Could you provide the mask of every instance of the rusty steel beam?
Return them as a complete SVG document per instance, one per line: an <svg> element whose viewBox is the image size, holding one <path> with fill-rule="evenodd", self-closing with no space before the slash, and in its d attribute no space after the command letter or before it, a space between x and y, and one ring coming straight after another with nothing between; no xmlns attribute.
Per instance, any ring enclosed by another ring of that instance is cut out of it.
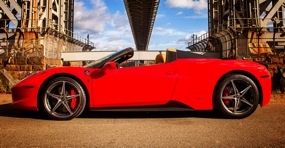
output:
<svg viewBox="0 0 285 148"><path fill-rule="evenodd" d="M126 10L129 20L137 50L141 51L144 50L148 50L148 46L152 31L156 16L159 5L160 0L124 0L124 2Z"/></svg>
<svg viewBox="0 0 285 148"><path fill-rule="evenodd" d="M1 9L6 16L6 18L10 19L14 26L17 27L18 27L18 20L17 18L13 13L11 9L7 4L7 3L4 2L6 1L0 1L0 11ZM2 26L4 24L0 25ZM1 21L2 24L3 22ZM6 24L5 27L7 26Z"/></svg>
<svg viewBox="0 0 285 148"><path fill-rule="evenodd" d="M266 13L265 17L263 17L261 21L261 25L262 27L266 27L266 26L268 23L269 22L275 17L277 17L273 15L276 15L277 11L280 10L281 6L283 6L285 2L285 0L280 0L276 2L274 1L271 3L270 3L272 6L268 12ZM281 20L284 18L280 18Z"/></svg>

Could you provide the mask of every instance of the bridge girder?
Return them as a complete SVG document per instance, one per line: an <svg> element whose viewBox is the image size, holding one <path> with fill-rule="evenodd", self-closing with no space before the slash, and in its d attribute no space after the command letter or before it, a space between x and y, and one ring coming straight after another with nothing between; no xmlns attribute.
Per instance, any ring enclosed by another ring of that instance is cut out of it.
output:
<svg viewBox="0 0 285 148"><path fill-rule="evenodd" d="M159 5L160 0L124 0L124 2L129 21L132 31L134 40L136 45L136 49L140 51L147 50L148 50L149 41L150 39L157 12Z"/></svg>

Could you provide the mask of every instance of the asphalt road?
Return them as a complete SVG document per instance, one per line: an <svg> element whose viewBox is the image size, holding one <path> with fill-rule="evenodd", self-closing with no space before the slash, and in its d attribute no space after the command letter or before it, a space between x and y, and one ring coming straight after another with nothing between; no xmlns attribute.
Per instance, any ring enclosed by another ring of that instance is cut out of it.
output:
<svg viewBox="0 0 285 148"><path fill-rule="evenodd" d="M41 114L37 112L23 111L12 108L10 104L0 105L0 147L240 147L285 147L285 104L278 104L276 101L263 108L259 107L255 113L248 118L236 120L222 119L214 113L209 111L197 112L84 112L83 115L70 121L55 121L47 119Z"/></svg>

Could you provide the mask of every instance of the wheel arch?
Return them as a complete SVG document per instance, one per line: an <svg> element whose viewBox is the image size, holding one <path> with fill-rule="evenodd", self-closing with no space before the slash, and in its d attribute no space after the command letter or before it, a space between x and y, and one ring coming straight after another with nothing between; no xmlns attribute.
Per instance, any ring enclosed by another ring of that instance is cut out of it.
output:
<svg viewBox="0 0 285 148"><path fill-rule="evenodd" d="M68 77L73 79L79 83L82 87L85 93L86 97L86 107L90 105L90 95L88 90L85 84L77 77L71 74L65 73L57 73L59 74L55 74L47 78L41 85L39 91L38 89L37 104L39 110L41 109L40 106L41 101L40 97L42 96L44 92L43 91L48 83L53 79L57 78L58 77Z"/></svg>
<svg viewBox="0 0 285 148"><path fill-rule="evenodd" d="M248 77L253 80L257 87L259 92L259 104L261 104L263 100L263 94L262 90L261 85L256 77L252 74L246 71L238 70L234 71L231 71L223 75L218 81L215 86L213 94L213 98L216 96L217 91L218 87L222 80L231 75L238 74L244 75ZM214 106L214 102L212 103ZM214 99L211 100L215 101L214 100Z"/></svg>

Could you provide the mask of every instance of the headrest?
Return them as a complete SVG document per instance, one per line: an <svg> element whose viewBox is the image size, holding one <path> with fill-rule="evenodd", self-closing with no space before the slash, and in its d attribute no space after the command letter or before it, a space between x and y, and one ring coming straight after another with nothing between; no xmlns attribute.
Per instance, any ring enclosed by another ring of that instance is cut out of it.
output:
<svg viewBox="0 0 285 148"><path fill-rule="evenodd" d="M176 52L176 49L174 48L167 48L166 51L169 52Z"/></svg>

